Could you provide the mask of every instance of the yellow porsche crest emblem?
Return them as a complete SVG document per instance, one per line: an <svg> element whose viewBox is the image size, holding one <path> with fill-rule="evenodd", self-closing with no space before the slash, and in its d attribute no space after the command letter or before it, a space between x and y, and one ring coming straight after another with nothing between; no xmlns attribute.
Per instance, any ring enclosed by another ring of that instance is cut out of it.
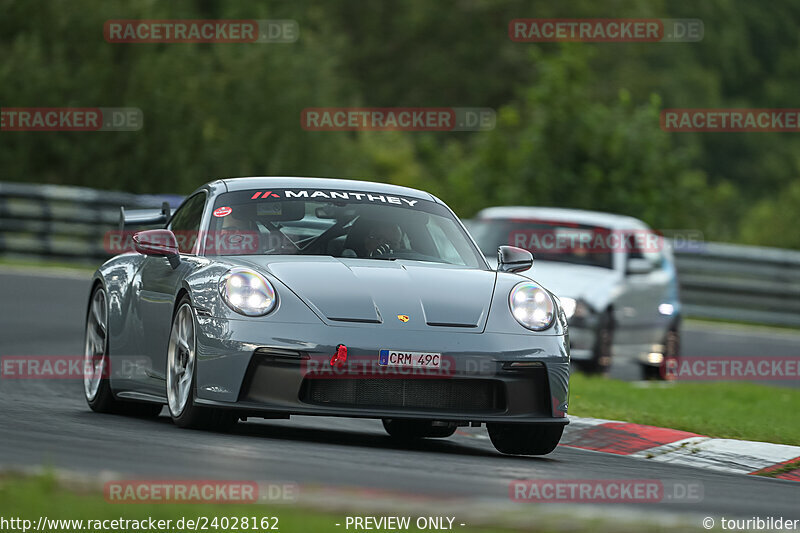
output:
<svg viewBox="0 0 800 533"><path fill-rule="evenodd" d="M397 315L397 317L400 321L404 322L408 322L409 321L409 317L408 315L404 315L400 314L402 315Z"/></svg>

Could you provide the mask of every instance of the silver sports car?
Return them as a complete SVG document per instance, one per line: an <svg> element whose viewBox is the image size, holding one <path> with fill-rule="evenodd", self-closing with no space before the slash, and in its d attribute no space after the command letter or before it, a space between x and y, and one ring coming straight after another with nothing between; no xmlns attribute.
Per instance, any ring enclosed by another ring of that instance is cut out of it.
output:
<svg viewBox="0 0 800 533"><path fill-rule="evenodd" d="M288 418L291 414L381 418L388 433L398 439L451 436L458 426L485 424L497 450L511 454L547 454L555 448L566 425L570 359L566 317L556 296L522 273L533 266L530 252L506 245L498 249L498 269L493 271L457 217L441 200L425 192L397 186L357 181L309 178L234 178L210 182L190 195L175 212L124 213L125 221L162 227L132 234L133 251L109 259L94 275L87 312L85 396L92 410L156 417L164 404L177 426L223 430L248 417Z"/></svg>
<svg viewBox="0 0 800 533"><path fill-rule="evenodd" d="M514 244L536 253L536 276L560 297L571 326L571 356L574 364L587 372L608 373L615 359L639 362L644 380L666 376L664 368L680 359L681 304L673 253L668 241L660 236L642 221L633 217L592 211L545 207L517 207L506 206L485 209L479 212L468 228L487 258L499 245Z"/></svg>

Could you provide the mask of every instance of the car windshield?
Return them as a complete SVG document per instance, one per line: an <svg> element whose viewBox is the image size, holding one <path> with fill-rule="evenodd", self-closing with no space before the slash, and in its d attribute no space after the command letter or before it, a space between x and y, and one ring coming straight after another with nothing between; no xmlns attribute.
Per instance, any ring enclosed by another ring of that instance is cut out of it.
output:
<svg viewBox="0 0 800 533"><path fill-rule="evenodd" d="M608 237L614 233L608 228L555 221L519 219L481 219L470 222L470 231L484 254L488 256L495 256L498 246L507 245L514 246L531 251L537 261L554 261L613 269L612 249L607 245Z"/></svg>
<svg viewBox="0 0 800 533"><path fill-rule="evenodd" d="M237 255L254 254L277 255L324 255L337 257L393 260L402 259L443 263L485 269L481 256L451 212L441 204L417 198L355 191L282 189L278 190L252 190L223 193L216 198L205 241L205 255Z"/></svg>

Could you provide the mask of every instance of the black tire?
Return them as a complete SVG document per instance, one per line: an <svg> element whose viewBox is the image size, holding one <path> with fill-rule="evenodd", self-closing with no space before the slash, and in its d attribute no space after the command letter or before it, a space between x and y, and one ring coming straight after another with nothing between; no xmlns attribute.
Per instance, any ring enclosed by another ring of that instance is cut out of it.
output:
<svg viewBox="0 0 800 533"><path fill-rule="evenodd" d="M664 347L663 360L660 366L642 365L642 376L644 380L672 380L672 369L676 368L680 358L680 351L681 343L679 325L675 325L666 332L663 343Z"/></svg>
<svg viewBox="0 0 800 533"><path fill-rule="evenodd" d="M168 401L168 408L171 418L177 427L189 429L199 429L226 432L233 428L239 420L238 414L233 411L197 406L195 402L197 395L196 388L197 373L195 360L193 367L189 397L180 412L176 414ZM192 337L190 345L193 358L196 351L196 321L191 306L189 295L184 295L175 307L170 333L170 343L172 340L178 314L184 305L188 305L192 323ZM168 357L166 373L170 372L170 362ZM169 399L169 381L167 387L167 394Z"/></svg>
<svg viewBox="0 0 800 533"><path fill-rule="evenodd" d="M490 438L496 450L504 454L515 455L545 455L551 453L558 445L564 429L564 425L549 425L501 423L488 423L487 427Z"/></svg>
<svg viewBox="0 0 800 533"><path fill-rule="evenodd" d="M641 376L643 380L648 381L654 381L663 379L662 374L662 367L644 364L641 364Z"/></svg>
<svg viewBox="0 0 800 533"><path fill-rule="evenodd" d="M94 412L110 414L115 414L147 418L158 417L162 409L162 405L158 404L119 401L114 395L107 377L100 377L96 392L92 396L89 392L84 381L85 398L89 406ZM97 284L92 291L86 317L85 340L84 338L85 354L88 354L90 341L90 325L94 328L96 335L102 335L102 354L95 355L94 359L102 362L103 368L98 375L105 376L109 367L109 348L107 330L107 302L105 290L102 285ZM105 323L100 327L95 323L93 324L92 307L98 297L102 297L102 303L97 303L103 308Z"/></svg>
<svg viewBox="0 0 800 533"><path fill-rule="evenodd" d="M239 419L238 415L233 414L225 410L201 407L198 407L192 404L186 408L181 416L172 418L174 423L180 428L212 431L221 432L227 432L235 427Z"/></svg>
<svg viewBox="0 0 800 533"><path fill-rule="evenodd" d="M613 347L614 329L613 318L610 308L600 316L596 329L595 340L592 359L582 365L585 372L592 374L608 375L611 367L613 352Z"/></svg>
<svg viewBox="0 0 800 533"><path fill-rule="evenodd" d="M425 438L446 438L452 436L458 427L454 424L450 425L434 425L430 420L382 419L383 425L387 433L392 437L399 440L415 440Z"/></svg>

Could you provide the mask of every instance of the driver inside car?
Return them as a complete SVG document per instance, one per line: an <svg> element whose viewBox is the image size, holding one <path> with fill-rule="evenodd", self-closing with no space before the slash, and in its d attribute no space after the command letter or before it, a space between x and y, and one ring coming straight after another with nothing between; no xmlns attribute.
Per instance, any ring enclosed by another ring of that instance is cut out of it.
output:
<svg viewBox="0 0 800 533"><path fill-rule="evenodd" d="M236 214L229 214L221 218L221 222L218 227L219 231L215 234L210 235L206 242L213 245L215 253L222 255L229 253L250 254L259 252L259 233L257 223L250 219L243 216L236 216Z"/></svg>
<svg viewBox="0 0 800 533"><path fill-rule="evenodd" d="M352 227L347 239L343 256L351 256L364 258L369 257L389 257L395 251L400 249L402 245L403 233L400 227L392 222L381 221L359 218Z"/></svg>

